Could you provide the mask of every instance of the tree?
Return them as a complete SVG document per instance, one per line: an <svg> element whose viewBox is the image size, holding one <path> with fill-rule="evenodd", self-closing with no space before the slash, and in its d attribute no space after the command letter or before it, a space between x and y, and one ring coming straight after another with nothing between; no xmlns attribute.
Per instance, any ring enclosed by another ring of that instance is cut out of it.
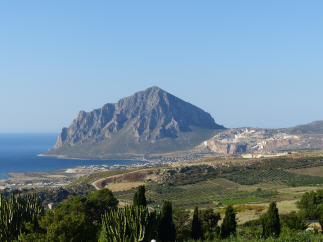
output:
<svg viewBox="0 0 323 242"><path fill-rule="evenodd" d="M280 215L280 221L281 225L286 227L292 230L295 230L302 231L306 229L306 224L305 220L302 215L303 214L297 213L294 211L293 211L288 214L286 214Z"/></svg>
<svg viewBox="0 0 323 242"><path fill-rule="evenodd" d="M145 187L146 186L143 185L139 186L133 198L133 206L142 206L146 207L147 204L145 194Z"/></svg>
<svg viewBox="0 0 323 242"><path fill-rule="evenodd" d="M265 238L270 237L279 237L280 231L280 220L277 207L276 206L276 202L271 202L269 206L269 208L267 212L263 215L262 219L263 235Z"/></svg>
<svg viewBox="0 0 323 242"><path fill-rule="evenodd" d="M297 205L301 212L303 216L307 219L319 219L320 215L323 214L323 190L321 189L315 192L313 191L304 193L300 201L298 201Z"/></svg>
<svg viewBox="0 0 323 242"><path fill-rule="evenodd" d="M232 206L230 205L226 208L225 215L223 222L221 226L220 233L221 238L226 238L230 236L231 234L234 235L236 234L236 226L237 224L236 219L236 215Z"/></svg>
<svg viewBox="0 0 323 242"><path fill-rule="evenodd" d="M201 222L199 218L199 211L197 205L194 210L192 224L192 228L191 235L194 240L197 240L202 238L203 236L203 234Z"/></svg>
<svg viewBox="0 0 323 242"><path fill-rule="evenodd" d="M173 222L172 213L172 205L170 201L164 201L160 217L160 221L158 227L158 237L159 241L165 241L170 242L175 241L176 237L176 233L175 226Z"/></svg>
<svg viewBox="0 0 323 242"><path fill-rule="evenodd" d="M73 197L57 206L53 211L48 211L45 216L42 217L39 222L40 229L37 230L29 229L28 233L25 233L20 236L20 241L91 241L97 241L97 236L101 226L101 215L107 210L114 210L117 208L118 200L113 195L111 191L107 189L103 189L95 192L86 197L78 196Z"/></svg>
<svg viewBox="0 0 323 242"><path fill-rule="evenodd" d="M116 209L118 205L118 201L114 196L111 190L107 189L103 189L94 192L88 195L85 203L87 216L88 216L92 223L93 222L97 224L101 224L101 217L103 213L107 210L112 209Z"/></svg>
<svg viewBox="0 0 323 242"><path fill-rule="evenodd" d="M214 210L211 208L209 208L201 212L201 217L202 229L204 234L204 238L208 240L213 240L219 235L220 229L218 225L218 221L222 218L221 217L219 213L214 213Z"/></svg>

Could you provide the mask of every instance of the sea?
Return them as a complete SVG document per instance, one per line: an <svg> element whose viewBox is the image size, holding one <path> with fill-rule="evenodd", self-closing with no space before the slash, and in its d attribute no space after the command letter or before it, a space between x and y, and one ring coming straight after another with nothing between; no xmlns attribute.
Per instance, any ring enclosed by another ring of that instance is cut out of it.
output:
<svg viewBox="0 0 323 242"><path fill-rule="evenodd" d="M97 165L110 165L119 164L124 165L138 163L138 161L114 160L86 160L64 159L60 159L53 157L36 156L39 154L46 152L53 147L57 139L58 134L0 134L0 179L8 178L7 174L11 172L25 172L40 171L57 170L69 168L73 168L78 166Z"/></svg>

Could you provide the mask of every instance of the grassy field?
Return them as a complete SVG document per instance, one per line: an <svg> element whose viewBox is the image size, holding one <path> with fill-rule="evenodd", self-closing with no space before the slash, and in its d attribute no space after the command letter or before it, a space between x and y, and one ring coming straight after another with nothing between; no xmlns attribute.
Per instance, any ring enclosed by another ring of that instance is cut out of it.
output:
<svg viewBox="0 0 323 242"><path fill-rule="evenodd" d="M199 163L194 163L173 167L158 167L145 170L113 171L91 175L78 180L89 183L100 180L102 185L111 189L123 204L131 203L136 187L142 184L146 184L146 195L149 207L159 207L164 200L171 200L174 206L192 210L197 205L201 208L211 207L219 211L227 205L234 205L236 210L239 223L257 218L267 207L271 201L276 201L281 214L297 210L296 202L305 192L323 188L323 159L321 152L304 152L303 156L299 153L284 157L268 158L264 159L246 160L239 158L219 159L209 158Z"/></svg>

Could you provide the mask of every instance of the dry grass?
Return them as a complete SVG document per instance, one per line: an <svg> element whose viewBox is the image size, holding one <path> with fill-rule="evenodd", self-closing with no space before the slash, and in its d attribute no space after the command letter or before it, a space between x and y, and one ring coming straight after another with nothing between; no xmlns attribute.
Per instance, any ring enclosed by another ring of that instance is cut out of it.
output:
<svg viewBox="0 0 323 242"><path fill-rule="evenodd" d="M292 172L298 174L304 175L308 175L313 176L323 177L323 166L317 166L319 167L314 167L298 169L290 169L287 171Z"/></svg>
<svg viewBox="0 0 323 242"><path fill-rule="evenodd" d="M296 203L299 200L297 199L295 200L286 200L277 202L277 207L279 211L280 214L284 214L289 213L293 211L298 211L298 209ZM269 207L269 203L260 203L258 204L253 204L256 206L260 206L264 208L263 212L264 210L265 212L268 207Z"/></svg>
<svg viewBox="0 0 323 242"><path fill-rule="evenodd" d="M289 213L293 211L297 211L298 209L296 203L298 200L298 199L296 200L290 200L282 201L277 203L277 207L279 211L279 213L284 214Z"/></svg>
<svg viewBox="0 0 323 242"><path fill-rule="evenodd" d="M263 211L262 212L258 212L255 210L246 210L248 211L238 212L236 215L238 225L239 224L243 224L247 222L247 221L254 220L259 218Z"/></svg>
<svg viewBox="0 0 323 242"><path fill-rule="evenodd" d="M113 192L123 191L130 190L133 188L146 184L143 182L120 182L118 183L111 183L105 186L105 187L109 189Z"/></svg>

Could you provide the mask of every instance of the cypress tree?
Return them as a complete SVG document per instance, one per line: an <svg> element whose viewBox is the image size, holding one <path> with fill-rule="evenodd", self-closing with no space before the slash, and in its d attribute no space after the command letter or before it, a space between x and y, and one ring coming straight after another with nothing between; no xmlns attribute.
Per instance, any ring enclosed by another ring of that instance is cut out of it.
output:
<svg viewBox="0 0 323 242"><path fill-rule="evenodd" d="M271 202L268 211L263 215L262 219L263 235L266 238L271 236L275 237L279 237L280 231L280 220L278 210L276 206L276 202Z"/></svg>
<svg viewBox="0 0 323 242"><path fill-rule="evenodd" d="M191 235L194 240L197 240L202 238L203 234L201 223L201 222L199 218L199 213L197 205L194 210L192 224L192 228Z"/></svg>
<svg viewBox="0 0 323 242"><path fill-rule="evenodd" d="M175 241L176 237L176 233L175 226L173 222L172 213L172 205L170 201L164 201L160 217L160 221L158 227L158 241L172 242Z"/></svg>
<svg viewBox="0 0 323 242"><path fill-rule="evenodd" d="M142 185L138 187L136 192L133 198L133 206L142 206L146 207L147 204L145 194L145 187L146 186Z"/></svg>
<svg viewBox="0 0 323 242"><path fill-rule="evenodd" d="M226 238L230 236L231 234L235 235L236 233L236 226L237 224L236 219L236 215L231 205L229 205L226 209L225 216L223 222L221 226L220 234L221 238Z"/></svg>

